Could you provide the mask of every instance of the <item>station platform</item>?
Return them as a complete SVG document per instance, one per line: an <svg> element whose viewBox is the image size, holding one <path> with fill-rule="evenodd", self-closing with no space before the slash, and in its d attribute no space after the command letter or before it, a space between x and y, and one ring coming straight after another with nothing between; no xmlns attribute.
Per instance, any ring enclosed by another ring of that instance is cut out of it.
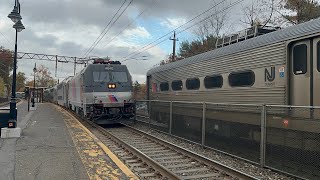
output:
<svg viewBox="0 0 320 180"><path fill-rule="evenodd" d="M26 102L21 102L18 106L18 127L22 128L21 138L0 139L0 180L14 180L54 179L65 180L106 179L138 179L118 158L91 133L69 113L57 106L48 103L38 104L37 110L28 112Z"/></svg>

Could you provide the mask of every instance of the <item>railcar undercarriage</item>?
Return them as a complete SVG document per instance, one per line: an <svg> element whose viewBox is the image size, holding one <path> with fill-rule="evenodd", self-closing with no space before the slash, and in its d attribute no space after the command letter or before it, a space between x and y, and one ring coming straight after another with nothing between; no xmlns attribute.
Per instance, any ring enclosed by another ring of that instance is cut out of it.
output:
<svg viewBox="0 0 320 180"><path fill-rule="evenodd" d="M134 104L132 103L125 103L123 107L106 107L102 104L95 104L88 107L87 106L87 111L86 115L89 119L98 124L111 124L116 123L122 120L127 120L133 117L134 117Z"/></svg>

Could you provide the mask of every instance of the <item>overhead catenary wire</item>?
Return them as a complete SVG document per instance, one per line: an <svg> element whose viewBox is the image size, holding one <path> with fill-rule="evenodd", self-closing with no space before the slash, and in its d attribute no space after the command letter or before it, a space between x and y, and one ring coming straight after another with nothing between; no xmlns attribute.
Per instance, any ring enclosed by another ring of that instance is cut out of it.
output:
<svg viewBox="0 0 320 180"><path fill-rule="evenodd" d="M128 8L131 4L132 4L133 0L131 0L122 11L119 16L115 19L109 27L103 34L100 38L91 49L87 54L87 56L90 56L90 54L95 48L104 37L110 30L112 27L119 19Z"/></svg>
<svg viewBox="0 0 320 180"><path fill-rule="evenodd" d="M234 3L232 3L227 7L215 13L210 15L194 24L178 32L177 34L181 34L182 32L186 31L195 26L205 21L211 17L212 17L225 11L244 1L245 0L239 0L235 1Z"/></svg>
<svg viewBox="0 0 320 180"><path fill-rule="evenodd" d="M143 47L136 51L132 53L131 53L123 58L123 60L130 59L128 58L136 56L138 55L166 41L168 39L163 39L165 37L166 37L176 30L180 28L186 24L188 23L186 23L176 28L168 33L162 36L156 40ZM233 7L243 1L245 0L239 0L231 4L227 7L217 12L206 17L194 24L178 32L177 34L179 34L195 26L196 25L205 21L209 18L222 12ZM155 44L154 43L160 40L161 40L162 41ZM217 3L215 6L218 5ZM221 3L224 1L220 2Z"/></svg>
<svg viewBox="0 0 320 180"><path fill-rule="evenodd" d="M124 27L118 34L114 36L111 40L107 42L108 43L104 45L103 48L110 44L112 42L118 37L126 30L135 22L136 22L136 20L140 18L146 11L151 10L147 8L144 9L144 10L139 13L136 17L125 26ZM94 54L97 52L95 51L93 54ZM155 1L157 0L153 0Z"/></svg>
<svg viewBox="0 0 320 180"><path fill-rule="evenodd" d="M127 58L132 56L132 54L134 54L139 51L144 49L156 42L170 35L175 31L176 31L187 24L191 23L191 22L200 17L204 14L215 8L224 2L226 1L223 0L215 4L206 10L202 12L185 23L181 25L169 32L165 34L157 39L146 45L136 51L132 53L131 53L123 58L125 60Z"/></svg>
<svg viewBox="0 0 320 180"><path fill-rule="evenodd" d="M128 0L125 0L121 5L117 11L113 16L111 19L100 34L95 40L91 46L87 50L82 57L85 57L87 54L95 44L102 35L103 33L108 27L119 12L127 1Z"/></svg>
<svg viewBox="0 0 320 180"><path fill-rule="evenodd" d="M7 41L8 45L12 45L12 47L14 47L14 43L12 41L8 41L10 40L0 31L0 33L4 40Z"/></svg>
<svg viewBox="0 0 320 180"><path fill-rule="evenodd" d="M123 14L131 4L133 1L134 0L131 0L127 5L125 8L117 18L110 26L107 31L106 31L95 45L90 51L88 54L89 57L90 54L99 43L110 30L112 27L118 20Z"/></svg>

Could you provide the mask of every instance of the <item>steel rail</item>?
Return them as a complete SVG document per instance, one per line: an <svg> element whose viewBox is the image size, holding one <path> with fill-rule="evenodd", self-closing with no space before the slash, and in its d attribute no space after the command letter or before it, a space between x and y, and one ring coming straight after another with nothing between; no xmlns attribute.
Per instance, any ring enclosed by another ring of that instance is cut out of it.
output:
<svg viewBox="0 0 320 180"><path fill-rule="evenodd" d="M96 124L91 121L85 119L76 114L75 112L71 111L70 111L64 107L62 107L66 110L70 112L76 118L82 123L84 122L88 124L96 129L101 133L106 136L107 136L112 140L116 141L116 144L123 147L130 152L136 156L149 166L154 169L156 173L157 173L163 177L172 180L180 179L180 177L179 177L173 173L172 172L153 160L145 154L139 150L123 141L107 131L107 130Z"/></svg>
<svg viewBox="0 0 320 180"><path fill-rule="evenodd" d="M159 138L155 136L135 128L129 125L125 124L122 125L124 125L129 128L130 128L130 130L145 136L153 141L159 142L165 146L170 147L168 148L174 149L178 151L184 155L192 158L204 163L205 164L209 166L211 166L220 171L223 171L232 176L236 177L240 179L246 180L248 179L259 180L260 178L255 177L248 174L240 171L231 167L225 165L216 161L210 159L201 155L195 153L182 147L180 147L172 143Z"/></svg>
<svg viewBox="0 0 320 180"><path fill-rule="evenodd" d="M152 135L142 131L134 128L124 123L126 130L127 130L134 134L140 135L147 139L164 147L170 149L179 153L186 157L193 159L204 164L212 169L222 172L229 176L235 177L242 180L257 180L260 178L255 177L222 164L218 162L197 154L184 148L178 146L171 143L158 138ZM85 122L86 123L94 128L100 132L101 134L106 136L120 146L127 150L156 171L154 172L168 179L183 179L183 177L178 176L175 172L170 170L164 166L157 162L147 155L138 149L121 139L104 128L88 120L81 117L74 112L70 111L81 123Z"/></svg>
<svg viewBox="0 0 320 180"><path fill-rule="evenodd" d="M119 138L110 133L105 129L98 125L92 122L88 121L88 123L97 129L103 134L110 137L116 141L117 141L119 145L123 146L128 150L139 158L144 162L145 162L154 169L158 172L163 176L171 180L180 179L180 177L176 175L166 168L160 164L156 162L145 154L139 150L125 142Z"/></svg>
<svg viewBox="0 0 320 180"><path fill-rule="evenodd" d="M255 165L259 165L259 163L249 160L239 156L234 155L230 153L228 153L224 151L207 146L204 146L201 143L195 142L191 140L168 133L157 129L153 128L153 130L166 135L172 137L173 137L177 139L185 141L189 143L196 144L194 145L202 146L205 148L210 149L216 152L221 153L228 156L242 160L248 163L254 164ZM148 122L137 119L136 121L140 123L149 125L150 123ZM150 124L154 126L157 126L160 127L156 124L152 123ZM149 117L138 116L144 118L148 119L147 118Z"/></svg>

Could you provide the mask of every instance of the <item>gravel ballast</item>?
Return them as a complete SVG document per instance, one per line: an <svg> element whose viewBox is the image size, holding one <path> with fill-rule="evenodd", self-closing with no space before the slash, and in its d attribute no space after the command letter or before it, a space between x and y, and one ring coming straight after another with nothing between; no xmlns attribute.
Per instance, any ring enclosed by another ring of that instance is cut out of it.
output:
<svg viewBox="0 0 320 180"><path fill-rule="evenodd" d="M129 125L135 128L148 133L157 137L161 139L172 143L176 145L184 148L194 152L208 158L221 163L225 165L246 173L264 180L280 180L295 179L297 178L290 177L271 170L270 169L262 168L257 165L249 163L245 161L225 154L208 148L204 148L200 145L181 139L174 137L160 131L154 129L150 129L149 126L139 122L134 125L130 123Z"/></svg>

